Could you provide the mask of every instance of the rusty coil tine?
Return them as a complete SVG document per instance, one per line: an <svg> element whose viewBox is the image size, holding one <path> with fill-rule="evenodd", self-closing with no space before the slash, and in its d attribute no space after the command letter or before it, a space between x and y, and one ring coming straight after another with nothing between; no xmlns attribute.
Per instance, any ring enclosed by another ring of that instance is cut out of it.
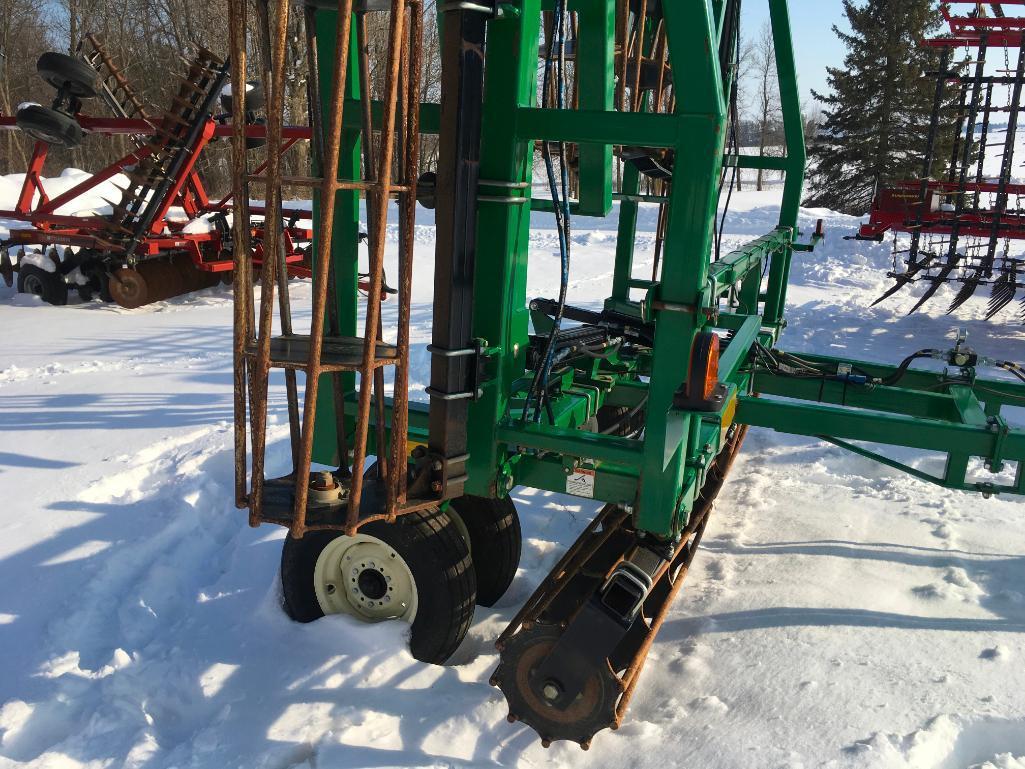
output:
<svg viewBox="0 0 1025 769"><path fill-rule="evenodd" d="M357 37L357 55L361 113L362 148L365 182L375 182L373 129L369 71L369 47L367 35L365 12L356 15ZM389 477L387 470L389 465L384 454L386 444L385 435L384 374L382 369L375 368L373 374L373 382L375 421L376 451L378 459L378 479L384 483ZM366 196L366 203L368 223L375 221L375 212L378 206L387 207L388 201L372 193ZM378 317L377 332L379 337L383 335L382 319ZM373 243L368 240L368 248L373 249Z"/></svg>
<svg viewBox="0 0 1025 769"><path fill-rule="evenodd" d="M396 132L395 167L399 183L403 185L408 151L406 144L409 78L409 17L413 13L407 13L401 32L399 78L396 108ZM393 522L397 516L397 479L400 474L400 463L393 451L398 440L395 428L395 401L393 397L392 430L388 465L382 471L385 481L387 521ZM384 413L383 392L383 370L377 369L375 373L375 393L379 392L383 395L375 395L380 401L376 409L376 417L383 424ZM399 221L399 263L402 258L401 253L405 223L403 192L397 198ZM393 383L393 394L397 394L400 382L398 368L403 360L397 346L397 352ZM378 445L379 457L385 442L379 438ZM380 335L382 332L382 321L379 317L378 326ZM382 387L378 391L378 375L380 375ZM378 436L383 435L383 429L378 429ZM395 468L393 473L386 472L390 468ZM407 0L407 10L412 7ZM382 201L386 206L388 201Z"/></svg>
<svg viewBox="0 0 1025 769"><path fill-rule="evenodd" d="M304 4L304 22L307 51L307 95L311 129L311 148L316 167L324 175L323 130L323 114L319 81L319 60L317 50L315 26L315 9L310 5ZM331 378L336 427L336 448L338 456L338 475L349 476L346 434L346 410L343 372L333 372ZM329 262L328 281L329 302L327 311L329 330L333 336L341 336L341 330L336 288L337 283L334 259Z"/></svg>
<svg viewBox="0 0 1025 769"><path fill-rule="evenodd" d="M293 332L287 269L284 256L284 234L281 229L282 213L282 202L279 183L275 185L277 193L265 208L264 219L265 234L269 232L266 222L273 218L277 227L277 236L271 244L266 236L264 243L265 254L271 247L275 256L271 266L276 272L277 293L280 331L283 336L291 336ZM297 375L295 369L286 369L284 373L286 389L286 397L292 465L292 473L296 474L300 448L300 430L297 383ZM261 25L262 41L261 50L266 57L271 50L270 23ZM278 158L278 167L280 170L280 158L283 153L283 148L279 146L274 150ZM265 62L264 66L273 72L278 69L274 62ZM281 23L287 27L287 17ZM268 8L262 1L257 5ZM268 152L272 148L268 142ZM283 94L281 102L283 110Z"/></svg>
<svg viewBox="0 0 1025 769"><path fill-rule="evenodd" d="M668 48L666 35L664 18L659 20L656 32L655 44L652 58L659 68L658 79L651 103L651 111L655 113L661 112L661 108L665 78L666 67L665 63Z"/></svg>
<svg viewBox="0 0 1025 769"><path fill-rule="evenodd" d="M232 136L232 177L234 226L232 232L235 281L233 300L234 361L233 380L234 392L235 502L237 507L244 508L248 505L246 481L248 466L247 458L246 383L247 379L245 350L248 339L248 319L245 297L247 286L244 279L250 259L249 228L243 223L248 222L248 200L244 191L246 171L245 126L241 121L233 121ZM246 0L229 0L229 26L231 75L233 83L244 81L246 69ZM234 114L245 114L245 89L232 89Z"/></svg>
<svg viewBox="0 0 1025 769"><path fill-rule="evenodd" d="M253 444L252 495L250 502L250 519L258 522L262 513L270 362L274 293L280 229L280 219L265 216L257 356L252 402ZM268 159L265 210L273 211L279 206L281 169L280 155L283 115L284 62L289 0L275 0L277 25L271 38L272 50L264 56L264 75L265 91L269 96L267 110L267 153ZM263 24L270 29L271 19L269 3L258 2ZM266 68L268 63L272 69L269 73Z"/></svg>
<svg viewBox="0 0 1025 769"><path fill-rule="evenodd" d="M640 88L642 64L644 60L644 42L648 0L640 0L640 8L639 15L636 20L636 29L637 41L632 99L632 111L637 112L641 111L642 101Z"/></svg>
<svg viewBox="0 0 1025 769"><path fill-rule="evenodd" d="M362 465L366 455L366 445L369 422L371 387L371 367L375 364L378 320L380 316L384 250L387 221L386 203L392 182L392 165L395 140L395 123L398 89L401 37L404 26L406 0L392 0L388 50L388 66L381 131L381 144L378 171L378 204L370 232L369 286L363 357L360 372L360 385L356 432L354 440L354 471L349 503L348 530L354 531L358 515L362 488ZM351 5L351 0L345 0L346 4Z"/></svg>
<svg viewBox="0 0 1025 769"><path fill-rule="evenodd" d="M344 104L345 82L350 52L350 39L353 0L340 0L338 10L336 52L333 70L330 121L328 135L324 144L324 165L322 169L321 206L316 258L314 268L314 281L306 391L304 401L299 464L296 474L295 499L292 531L294 536L301 536L305 523L309 481L308 477L311 464L316 404L320 377L328 283L327 278L331 256L333 227ZM362 467L354 466L354 484L362 475Z"/></svg>
<svg viewBox="0 0 1025 769"><path fill-rule="evenodd" d="M663 45L661 55L659 59L660 70L657 93L656 112L663 113L665 112L666 95L669 91L672 85L666 82L666 73L672 71L669 55L668 41L663 18L661 32Z"/></svg>
<svg viewBox="0 0 1025 769"><path fill-rule="evenodd" d="M395 492L396 506L406 503L408 442L408 395L412 266L415 238L416 183L419 169L420 136L419 131L419 114L423 44L423 3L412 3L409 36L410 55L408 67L409 73L404 127L405 163L403 183L409 188L400 201L403 219L400 233L397 357L393 391L392 442L393 466L395 470Z"/></svg>

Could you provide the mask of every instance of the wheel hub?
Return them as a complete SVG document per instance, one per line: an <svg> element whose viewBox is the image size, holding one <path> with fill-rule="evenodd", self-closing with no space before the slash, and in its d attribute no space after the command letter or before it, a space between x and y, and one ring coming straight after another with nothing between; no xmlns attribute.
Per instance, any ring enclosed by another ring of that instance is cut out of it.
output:
<svg viewBox="0 0 1025 769"><path fill-rule="evenodd" d="M382 572L369 568L362 571L357 579L357 584L362 595L372 600L378 600L387 597L388 587L387 581Z"/></svg>
<svg viewBox="0 0 1025 769"><path fill-rule="evenodd" d="M408 566L397 552L386 543L374 537L359 533L354 536L341 536L331 541L319 555L314 571L315 588L318 601L325 614L345 613L370 622L397 619L413 622L417 607L417 594L415 582Z"/></svg>

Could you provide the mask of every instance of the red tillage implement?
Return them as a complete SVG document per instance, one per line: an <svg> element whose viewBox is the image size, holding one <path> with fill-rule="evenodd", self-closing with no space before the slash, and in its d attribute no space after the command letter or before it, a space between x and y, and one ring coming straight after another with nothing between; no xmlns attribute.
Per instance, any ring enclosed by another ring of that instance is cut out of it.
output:
<svg viewBox="0 0 1025 769"><path fill-rule="evenodd" d="M1022 0L998 2L943 2L940 9L949 27L948 34L923 41L923 45L941 50L938 71L926 74L937 81L921 177L879 187L868 222L861 227L857 238L881 241L887 232L910 234L910 243L895 238L893 273L896 283L876 303L914 282L925 281L930 284L912 310L917 310L946 282L961 284L947 311L952 313L972 296L981 285L992 285L987 319L1013 301L1025 275L1023 253L1011 243L1025 238L1025 208L1021 205L1025 187L1015 172L1014 157L1025 75L1025 18ZM942 179L935 177L939 140L945 135L953 137L953 147ZM953 59L958 48L966 50L968 60L957 64ZM951 115L949 94L951 87L956 95ZM971 11L959 11L957 6L973 6Z"/></svg>
<svg viewBox="0 0 1025 769"><path fill-rule="evenodd" d="M170 108L156 116L148 113L98 39L90 34L80 49L81 58L52 53L43 54L38 63L39 74L58 90L52 108L24 104L14 117L0 116L0 128L21 130L37 139L20 193L13 210L0 210L0 217L14 224L0 254L0 272L9 286L17 270L20 290L37 293L53 303L64 304L70 285L85 298L97 293L126 307L136 307L216 284L233 270L231 195L211 200L197 170L197 162L210 143L233 132L229 115L213 113L226 102L227 64L208 51L200 49L178 80L178 89ZM90 134L131 137L133 150L57 196L50 197L43 186L42 173L51 146L74 147ZM308 210L288 209L281 229L289 275L308 276L303 264L312 232L296 223L311 216ZM253 263L260 266L263 257L264 209L253 205L249 225ZM246 115L246 137L253 148L265 145L266 128L253 111ZM82 113L82 99L100 96L115 117L94 117ZM310 138L309 128L286 128L281 153ZM86 204L113 187L119 191L120 200L103 199L108 205L97 212ZM254 111L261 107L259 98L250 98Z"/></svg>

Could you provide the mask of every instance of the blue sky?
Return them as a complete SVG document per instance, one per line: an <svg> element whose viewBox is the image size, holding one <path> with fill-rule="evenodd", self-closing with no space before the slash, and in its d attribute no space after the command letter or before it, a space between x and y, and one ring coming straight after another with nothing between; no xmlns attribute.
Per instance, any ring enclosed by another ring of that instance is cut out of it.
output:
<svg viewBox="0 0 1025 769"><path fill-rule="evenodd" d="M802 98L811 101L810 92L812 88L821 92L826 89L826 67L842 64L845 49L832 31L833 24L846 28L841 2L837 0L790 0L790 10L798 72ZM742 34L749 38L756 36L762 25L768 18L768 3L764 0L748 0L743 5Z"/></svg>

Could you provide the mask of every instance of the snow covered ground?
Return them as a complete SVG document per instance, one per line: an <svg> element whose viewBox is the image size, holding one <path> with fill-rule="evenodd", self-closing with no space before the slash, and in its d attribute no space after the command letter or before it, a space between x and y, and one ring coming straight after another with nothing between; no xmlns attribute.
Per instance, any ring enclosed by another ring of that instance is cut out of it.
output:
<svg viewBox="0 0 1025 769"><path fill-rule="evenodd" d="M531 730L506 723L504 697L486 683L497 662L493 640L596 508L567 497L524 490L514 492L525 530L522 567L508 595L492 610L480 610L453 667L426 667L408 656L401 624L362 625L342 616L296 625L279 610L277 565L283 532L276 528L249 529L232 503L230 295L221 288L131 312L97 302L56 308L0 288L0 758L0 766L270 768L538 766L733 769L830 767L944 769L1025 768L1025 505L1011 498L989 499L943 491L813 440L753 430L718 503L692 574L655 645L623 729L599 733L589 753L560 743L545 751ZM824 216L830 237L816 253L795 255L787 348L894 361L921 347L936 346L960 324L979 351L1025 362L1025 330L1006 312L1001 323L984 323L982 297L962 309L963 320L921 313L905 318L915 293L902 292L876 308L868 305L888 286L889 246L843 241L858 221L828 212L808 211L802 225ZM573 303L592 302L606 295L612 273L613 221L575 225ZM773 227L778 192L736 194L723 248L729 249ZM531 295L551 295L558 247L550 221L539 216L532 237ZM430 311L430 268L419 269L413 339L426 343ZM282 395L275 392L273 462L284 461ZM422 263L429 264L432 233L427 220L418 233ZM639 243L650 254L654 216L645 212ZM308 304L309 286L293 283L298 304ZM938 313L948 305L941 295L925 307ZM637 275L650 271L650 256L640 258Z"/></svg>

